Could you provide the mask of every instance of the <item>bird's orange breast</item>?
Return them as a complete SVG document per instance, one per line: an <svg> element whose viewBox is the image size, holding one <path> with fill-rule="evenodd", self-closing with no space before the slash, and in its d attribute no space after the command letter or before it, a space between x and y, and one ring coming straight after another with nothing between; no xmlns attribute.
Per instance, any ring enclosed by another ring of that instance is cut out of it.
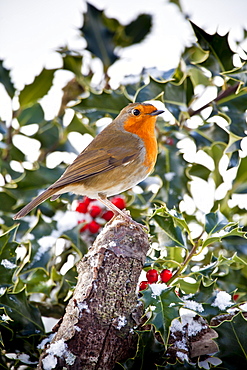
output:
<svg viewBox="0 0 247 370"><path fill-rule="evenodd" d="M143 142L145 149L146 154L145 155L145 159L143 165L147 167L147 172L149 173L151 171L155 164L157 156L157 143L155 135L155 127L156 117L144 116L139 120L134 117L130 117L124 124L124 129L128 132L132 133L138 136Z"/></svg>

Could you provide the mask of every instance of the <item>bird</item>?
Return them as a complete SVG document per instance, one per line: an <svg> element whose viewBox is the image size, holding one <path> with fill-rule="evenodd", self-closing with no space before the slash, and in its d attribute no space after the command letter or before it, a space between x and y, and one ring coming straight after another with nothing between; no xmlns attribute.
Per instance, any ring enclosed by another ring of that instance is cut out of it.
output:
<svg viewBox="0 0 247 370"><path fill-rule="evenodd" d="M140 103L136 102L129 104L121 110L118 116L95 137L89 144L66 169L60 178L14 215L13 220L19 219L27 215L30 211L49 198L53 200L57 199L61 194L68 192L89 197L100 201L108 208L113 211L114 216L120 215L125 221L130 221L133 219L129 215L115 206L108 198L114 195L119 194L133 187L145 179L153 169L156 162L157 154L157 142L155 134L155 127L157 116L163 113L163 110L159 110L150 103Z"/></svg>

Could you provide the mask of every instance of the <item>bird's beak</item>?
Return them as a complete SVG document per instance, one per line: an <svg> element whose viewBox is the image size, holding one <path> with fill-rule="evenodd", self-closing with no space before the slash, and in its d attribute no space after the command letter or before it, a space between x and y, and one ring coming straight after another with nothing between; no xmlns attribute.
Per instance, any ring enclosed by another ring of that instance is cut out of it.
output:
<svg viewBox="0 0 247 370"><path fill-rule="evenodd" d="M154 116L164 113L164 110L156 110L150 113L149 114L150 116Z"/></svg>

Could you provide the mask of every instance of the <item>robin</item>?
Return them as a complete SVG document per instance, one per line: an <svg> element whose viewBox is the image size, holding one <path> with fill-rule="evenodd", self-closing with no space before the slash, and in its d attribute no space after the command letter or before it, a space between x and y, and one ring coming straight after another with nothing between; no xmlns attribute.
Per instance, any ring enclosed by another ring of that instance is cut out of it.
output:
<svg viewBox="0 0 247 370"><path fill-rule="evenodd" d="M115 195L127 190L134 186L146 178L152 170L155 164L157 155L157 143L155 135L155 124L158 115L164 112L163 110L157 110L152 104L144 103L132 103L121 110L120 114L103 130L96 136L93 140L78 156L58 180L18 212L13 219L18 219L26 215L34 208L47 199L55 200L62 194L68 192L72 192L76 194L85 195L91 198L100 200L104 205L113 211L115 215L120 214L125 220L130 221L131 217L119 209L106 198Z"/></svg>

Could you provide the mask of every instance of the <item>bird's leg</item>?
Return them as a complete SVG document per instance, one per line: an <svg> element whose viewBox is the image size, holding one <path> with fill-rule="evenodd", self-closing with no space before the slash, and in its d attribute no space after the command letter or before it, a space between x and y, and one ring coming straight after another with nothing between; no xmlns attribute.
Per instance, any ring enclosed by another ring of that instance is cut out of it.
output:
<svg viewBox="0 0 247 370"><path fill-rule="evenodd" d="M121 215L122 218L129 223L131 223L135 225L137 227L143 229L147 232L147 228L143 225L135 221L128 215L118 208L112 203L107 199L106 195L102 193L98 193L98 199L107 207L114 213L114 216Z"/></svg>
<svg viewBox="0 0 247 370"><path fill-rule="evenodd" d="M106 196L102 193L98 193L99 200L108 208L113 212L115 216L117 215L121 215L122 218L128 222L132 222L133 221L132 218L121 210L108 200Z"/></svg>

